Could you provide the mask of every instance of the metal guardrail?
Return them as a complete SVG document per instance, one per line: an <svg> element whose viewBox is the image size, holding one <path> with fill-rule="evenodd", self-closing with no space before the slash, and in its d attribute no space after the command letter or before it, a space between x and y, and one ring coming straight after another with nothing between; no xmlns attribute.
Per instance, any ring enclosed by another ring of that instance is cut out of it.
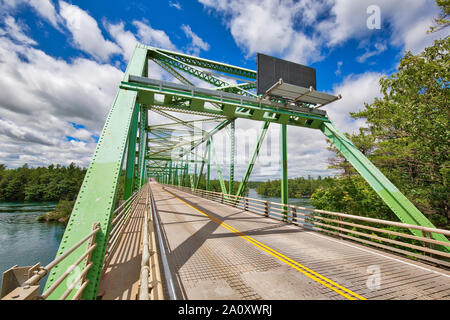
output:
<svg viewBox="0 0 450 320"><path fill-rule="evenodd" d="M114 211L113 215L113 219L110 226L110 231L108 235L108 242L106 246L106 250L105 255L103 266L107 265L112 257L115 250L116 250L121 238L123 230L133 210L134 210L139 199L140 192L135 191L132 196L123 203Z"/></svg>
<svg viewBox="0 0 450 320"><path fill-rule="evenodd" d="M43 300L48 298L50 294L54 292L59 286L84 260L85 262L83 269L77 274L75 278L61 296L58 300L65 300L73 291L80 282L81 284L73 295L72 300L79 300L88 282L86 278L86 274L92 266L90 259L92 252L97 246L95 239L96 235L100 230L98 223L95 223L91 232L64 253L52 261L44 267L40 267L39 263L31 267L14 267L8 270L3 274L2 293L2 300ZM86 242L88 242L87 249L46 291L39 295L40 288L39 283L53 268ZM23 271L26 271L26 280L22 282L18 279L24 276Z"/></svg>
<svg viewBox="0 0 450 320"><path fill-rule="evenodd" d="M159 251L164 271L165 280L170 300L177 300L177 297L175 289L174 282L170 268L164 244L160 227L160 223L157 211L157 209L149 182L148 188L150 205L151 209L153 222L156 233L156 237Z"/></svg>
<svg viewBox="0 0 450 320"><path fill-rule="evenodd" d="M95 223L91 232L64 253L44 267L41 267L39 263L31 267L14 267L6 271L3 276L4 280L2 284L2 300L14 300L47 299L76 268L85 260L83 268L78 270L75 278L66 289L59 299L64 300L76 289L78 290L72 295L72 300L76 300L80 299L83 292L88 283L86 276L92 265L90 258L93 251L97 246L95 242L95 236L101 228ZM114 210L113 215L113 220L110 227L109 239L105 256L105 262L109 261L118 243L124 227L139 198L139 192L135 192L131 197ZM87 241L88 241L87 249L46 291L39 295L40 288L39 283L51 270L54 267Z"/></svg>
<svg viewBox="0 0 450 320"><path fill-rule="evenodd" d="M144 213L143 237L142 250L141 268L140 277L140 281L139 300L150 300L150 290L152 289L149 284L151 273L150 259L151 251L150 253L149 234L149 225L150 219L148 211L149 205L149 187L147 186L148 189L146 195L146 199Z"/></svg>
<svg viewBox="0 0 450 320"><path fill-rule="evenodd" d="M279 203L217 192L172 185L165 186L178 189L211 200L243 209L246 211L292 224L311 230L376 247L385 250L401 254L413 258L450 268L450 253L438 249L441 245L450 248L449 243L433 239L431 234L435 233L450 237L450 231L442 229L425 227L390 221L322 210L308 208L292 205L286 205ZM424 236L414 236L407 229L420 230ZM397 230L391 230L393 226Z"/></svg>

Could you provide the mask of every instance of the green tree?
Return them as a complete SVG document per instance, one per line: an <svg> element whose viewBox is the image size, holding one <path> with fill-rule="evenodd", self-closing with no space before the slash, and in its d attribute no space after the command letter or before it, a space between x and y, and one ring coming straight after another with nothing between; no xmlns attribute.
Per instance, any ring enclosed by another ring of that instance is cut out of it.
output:
<svg viewBox="0 0 450 320"><path fill-rule="evenodd" d="M449 228L449 188L448 183L450 168L450 130L448 129L450 88L449 76L450 72L450 38L437 41L418 55L414 55L409 52L401 59L398 71L390 76L380 79L382 98L376 98L372 104L366 104L362 111L350 114L354 119L366 119L368 129L361 129L357 135L346 135L437 227ZM331 189L318 191L312 198L313 205L320 208L388 218L390 214L379 198L349 165L342 156L336 155L330 166L341 170L341 175Z"/></svg>
<svg viewBox="0 0 450 320"><path fill-rule="evenodd" d="M434 20L436 25L432 26L431 25L430 32L435 32L441 30L450 26L450 0L436 0L436 5L441 8L440 9L441 11L439 16Z"/></svg>

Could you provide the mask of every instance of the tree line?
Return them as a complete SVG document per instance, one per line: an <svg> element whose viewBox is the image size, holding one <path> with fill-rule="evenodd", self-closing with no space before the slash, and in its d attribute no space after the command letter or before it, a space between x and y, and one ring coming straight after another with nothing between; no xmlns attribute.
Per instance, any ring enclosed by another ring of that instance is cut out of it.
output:
<svg viewBox="0 0 450 320"><path fill-rule="evenodd" d="M0 201L55 201L64 200L71 201L75 200L86 172L86 169L77 166L72 163L68 166L53 165L31 168L27 164L15 169L8 169L4 164L0 164Z"/></svg>
<svg viewBox="0 0 450 320"><path fill-rule="evenodd" d="M296 178L292 179L288 179L288 197L294 198L309 197L320 187L326 188L332 182L333 178L327 177L323 178L320 176L314 178L309 175L307 178L301 177ZM272 197L281 197L281 180L269 180L269 181L261 183L256 186L256 190L259 194Z"/></svg>

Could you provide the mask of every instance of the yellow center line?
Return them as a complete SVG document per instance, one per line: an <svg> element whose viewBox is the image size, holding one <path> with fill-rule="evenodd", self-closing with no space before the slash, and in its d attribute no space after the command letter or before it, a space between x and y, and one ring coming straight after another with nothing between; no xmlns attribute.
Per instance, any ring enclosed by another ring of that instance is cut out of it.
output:
<svg viewBox="0 0 450 320"><path fill-rule="evenodd" d="M266 252L300 272L315 281L334 291L350 300L354 300L358 299L363 300L367 299L350 290L325 277L291 259L269 247L222 221L195 207L166 189L162 189L195 210L230 231L238 235L245 240Z"/></svg>

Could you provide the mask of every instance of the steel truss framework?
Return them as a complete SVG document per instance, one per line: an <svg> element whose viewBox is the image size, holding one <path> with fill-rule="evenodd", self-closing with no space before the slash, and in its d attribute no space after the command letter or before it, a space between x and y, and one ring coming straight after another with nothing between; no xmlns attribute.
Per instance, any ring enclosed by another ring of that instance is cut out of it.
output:
<svg viewBox="0 0 450 320"><path fill-rule="evenodd" d="M101 229L96 238L97 246L91 257L93 265L87 276L89 283L83 293L83 299L96 299L108 237L123 162L126 158L124 198L128 198L146 182L149 177L154 177L161 182L197 188L203 175L206 182L206 189L210 190L211 161L214 161L222 192L233 194L235 141L235 120L239 118L261 121L262 127L249 162L235 194L242 195L251 173L270 123L280 124L281 177L282 203L287 204L288 187L287 162L287 126L297 126L320 130L336 147L389 206L402 222L424 226L433 227L431 223L331 122L325 111L306 105L298 106L288 105L280 101L262 99L250 91L255 88L256 71L144 45L138 44L133 53L103 129L63 237L57 256L61 255L91 230L93 223L98 222ZM230 125L230 177L227 189L214 147L213 135ZM50 287L86 249L82 246L54 268L47 281L46 288ZM148 73L148 61L153 61L178 80L181 84L150 79ZM173 111L208 117L195 121L186 121L172 115ZM193 86L193 77L216 87L214 91ZM153 113L172 121L166 124L150 125ZM197 127L198 121L217 124L212 130L207 131ZM62 285L48 298L59 297L66 286ZM431 234L435 240L448 241L443 235ZM242 79L236 84L227 82L224 78ZM198 149L204 144L203 153L199 154Z"/></svg>

